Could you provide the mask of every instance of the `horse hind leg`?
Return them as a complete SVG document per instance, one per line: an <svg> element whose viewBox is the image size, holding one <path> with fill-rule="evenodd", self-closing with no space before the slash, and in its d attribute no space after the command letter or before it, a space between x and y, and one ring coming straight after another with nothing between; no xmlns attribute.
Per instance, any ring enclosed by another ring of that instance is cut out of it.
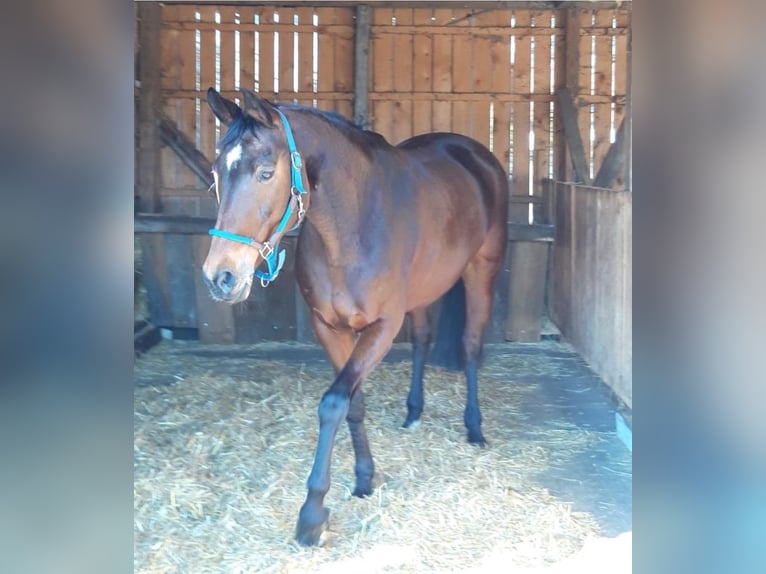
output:
<svg viewBox="0 0 766 574"><path fill-rule="evenodd" d="M478 370L482 351L484 330L490 318L492 302L494 278L502 262L494 258L487 258L480 252L469 263L463 274L466 297L466 323L463 339L465 362L464 370L466 379L467 393L464 421L467 431L468 443L485 446L486 440L481 429L482 419L478 398Z"/></svg>
<svg viewBox="0 0 766 574"><path fill-rule="evenodd" d="M410 312L412 332L412 372L410 389L407 400L407 416L402 428L415 428L419 425L424 403L423 394L423 380L424 370L430 344L430 330L426 306Z"/></svg>

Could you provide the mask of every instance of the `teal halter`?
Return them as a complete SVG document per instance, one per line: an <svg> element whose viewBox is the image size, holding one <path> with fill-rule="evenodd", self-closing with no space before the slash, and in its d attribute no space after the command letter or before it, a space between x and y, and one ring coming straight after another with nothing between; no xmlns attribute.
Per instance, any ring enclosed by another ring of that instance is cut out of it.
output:
<svg viewBox="0 0 766 574"><path fill-rule="evenodd" d="M284 127L291 162L291 196L280 223L267 241L261 243L252 238L213 228L208 231L209 235L219 237L251 246L257 248L266 263L268 271L255 270L255 276L259 278L263 287L265 287L278 276L284 264L285 258L285 250L278 251L279 241L277 239L272 247L271 242L275 236L280 238L294 212L296 202L298 207L298 219L291 231L299 227L305 214L303 203L303 196L308 192L304 187L301 171L302 165L302 158L296 147L291 128L285 115L278 109L274 108L280 116Z"/></svg>

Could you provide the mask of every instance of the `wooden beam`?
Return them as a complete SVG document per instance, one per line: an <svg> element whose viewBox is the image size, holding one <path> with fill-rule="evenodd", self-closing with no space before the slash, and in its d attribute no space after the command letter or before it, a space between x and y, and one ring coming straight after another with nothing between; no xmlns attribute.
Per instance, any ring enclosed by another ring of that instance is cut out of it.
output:
<svg viewBox="0 0 766 574"><path fill-rule="evenodd" d="M557 91L557 95L560 115L564 129L564 134L570 154L577 181L589 185L591 184L583 143L577 121L577 111L571 90L567 87L562 87Z"/></svg>
<svg viewBox="0 0 766 574"><path fill-rule="evenodd" d="M508 223L508 241L515 241L548 242L553 242L555 235L555 229L553 225L543 224L534 224Z"/></svg>
<svg viewBox="0 0 766 574"><path fill-rule="evenodd" d="M193 234L198 234L207 235L210 228L214 227L215 223L214 218L173 215L150 213L136 213L134 216L134 233L163 234L180 234L184 235ZM285 234L285 237L293 237L298 235L299 229Z"/></svg>
<svg viewBox="0 0 766 574"><path fill-rule="evenodd" d="M626 162L627 149L625 143L626 119L628 118L627 114L623 118L618 129L615 140L611 145L605 156L601 167L596 177L593 182L593 187L611 188L615 185L620 175L624 174L624 169Z"/></svg>
<svg viewBox="0 0 766 574"><path fill-rule="evenodd" d="M192 141L182 132L177 127L175 123L167 117L163 116L159 125L160 136L162 143L170 147L183 162L188 167L193 171L206 187L212 186L214 182L211 171L212 169L212 164L194 145Z"/></svg>
<svg viewBox="0 0 766 574"><path fill-rule="evenodd" d="M354 110L353 115L354 123L362 127L368 127L368 101L370 30L370 22L371 10L369 6L361 5L356 7L356 15L354 37Z"/></svg>
<svg viewBox="0 0 766 574"><path fill-rule="evenodd" d="M139 45L138 62L138 78L140 82L138 106L138 146L136 174L138 202L140 211L157 212L161 211L161 202L157 191L160 180L160 150L157 123L162 104L160 62L160 29L161 23L160 4L155 2L143 2L138 5L138 41Z"/></svg>

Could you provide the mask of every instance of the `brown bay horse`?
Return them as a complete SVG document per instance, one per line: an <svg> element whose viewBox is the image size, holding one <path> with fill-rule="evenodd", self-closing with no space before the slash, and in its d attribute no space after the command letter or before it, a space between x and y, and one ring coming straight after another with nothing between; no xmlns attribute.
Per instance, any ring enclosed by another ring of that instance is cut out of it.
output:
<svg viewBox="0 0 766 574"><path fill-rule="evenodd" d="M423 407L423 373L430 342L427 307L442 298L436 338L443 357L460 358L468 386L464 418L469 442L484 446L478 397L477 380L484 328L490 318L494 279L503 264L507 240L508 180L503 168L487 148L466 136L446 133L421 134L393 147L381 135L361 129L336 114L294 105L276 105L245 89L242 108L210 88L206 97L213 112L228 129L220 143L214 166L219 212L202 274L213 298L233 304L247 299L255 275L265 284L274 279L285 260L277 245L289 228L300 225L296 251L295 272L300 291L312 312L312 325L337 374L318 405L319 437L305 501L299 513L295 538L303 545L317 544L330 512L322 505L330 484L330 465L336 433L345 418L349 427L355 454L356 496L370 495L374 466L364 425L365 406L360 384L387 352L409 314L413 344L413 364L405 427L418 423Z"/></svg>

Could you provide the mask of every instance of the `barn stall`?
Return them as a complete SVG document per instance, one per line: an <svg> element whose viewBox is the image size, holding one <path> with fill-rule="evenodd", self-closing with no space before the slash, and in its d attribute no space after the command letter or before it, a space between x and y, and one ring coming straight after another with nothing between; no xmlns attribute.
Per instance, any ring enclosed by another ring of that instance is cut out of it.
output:
<svg viewBox="0 0 766 574"><path fill-rule="evenodd" d="M535 569L570 558L597 536L609 538L630 530L631 319L630 2L509 2L381 3L165 3L136 5L136 346L135 515L137 572L426 571L489 569L500 564ZM211 300L199 274L216 211L209 170L222 129L204 101L209 85L236 101L245 86L274 101L299 103L338 112L395 143L419 133L454 130L486 143L508 172L511 197L508 256L496 288L479 391L490 448L478 450L463 442L464 379L452 373L427 370L424 424L415 432L400 430L409 378L409 334L406 322L392 351L366 382L369 434L378 469L373 497L351 498L353 461L347 432L339 435L330 494L331 522L322 549L299 549L291 539L317 434L316 405L333 373L310 329L309 313L295 286L292 265L295 236L285 238L288 261L276 284L253 290L247 303L231 307Z"/></svg>

